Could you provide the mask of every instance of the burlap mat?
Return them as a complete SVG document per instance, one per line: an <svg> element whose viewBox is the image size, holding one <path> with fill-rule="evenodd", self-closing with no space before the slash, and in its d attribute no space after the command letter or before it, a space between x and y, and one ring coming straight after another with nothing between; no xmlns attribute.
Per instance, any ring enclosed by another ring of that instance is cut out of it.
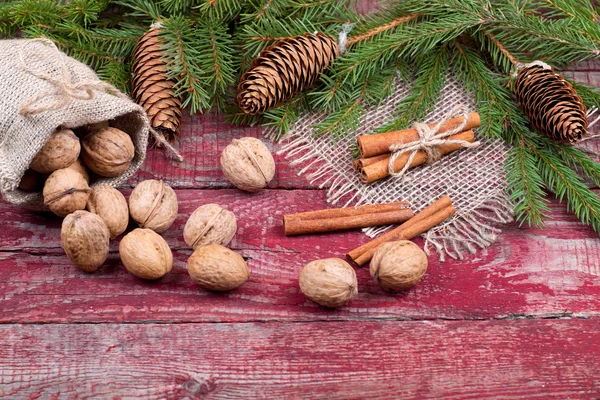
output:
<svg viewBox="0 0 600 400"><path fill-rule="evenodd" d="M420 210L443 195L449 195L457 209L456 216L424 234L426 251L430 252L432 247L437 250L442 260L447 256L462 259L465 253L473 253L492 244L500 231L498 225L512 221L513 208L507 198L504 165L508 149L501 140L488 140L478 133L477 138L482 145L474 149L462 149L443 157L435 163L410 169L403 178L388 178L369 185L362 184L352 166L352 150L355 146L357 136L371 133L379 126L391 120L397 103L407 95L408 86L398 80L394 94L378 107L370 109L361 119L359 130L348 132L345 138L335 141L329 137L317 137L313 126L325 117L321 114L305 114L281 141L283 145L281 152L299 168L298 174L306 176L309 181L322 187L329 187L327 200L332 204L345 206L363 204L384 203L408 199L415 212ZM463 105L475 112L473 101L459 84L450 77L435 108L428 116L424 122L438 121L456 106ZM364 229L372 238L390 227Z"/></svg>

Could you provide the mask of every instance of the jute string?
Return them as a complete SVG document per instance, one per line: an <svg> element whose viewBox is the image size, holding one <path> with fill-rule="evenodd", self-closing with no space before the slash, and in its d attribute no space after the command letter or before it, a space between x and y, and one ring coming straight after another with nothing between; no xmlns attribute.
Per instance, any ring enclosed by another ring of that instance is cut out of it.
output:
<svg viewBox="0 0 600 400"><path fill-rule="evenodd" d="M117 90L113 85L98 79L92 79L76 82L72 82L65 60L57 46L50 40L46 38L37 38L25 42L19 52L19 58L24 70L38 78L47 81L53 85L53 89L37 94L20 105L19 113L25 117L51 110L58 110L67 106L72 99L83 100L93 100L95 91L101 91L127 99L129 97ZM60 77L54 77L29 66L26 60L37 55L36 51L27 49L32 45L38 43L51 47L53 59L44 61L54 62L60 71ZM164 136L150 127L150 133L157 143L163 147L169 157L179 162L183 161L181 154L166 140ZM45 104L39 102L48 98L54 98L52 102ZM4 142L4 137L0 135L0 147Z"/></svg>
<svg viewBox="0 0 600 400"><path fill-rule="evenodd" d="M92 79L75 82L71 81L71 77L64 59L61 52L52 41L46 38L37 38L29 41L25 41L19 52L19 58L22 64L24 70L38 78L47 81L53 85L53 88L45 92L39 93L21 104L19 111L21 115L28 116L51 110L58 110L64 108L72 99L85 100L90 100L94 98L94 91L104 91L112 95L128 98L112 85L98 79ZM34 50L29 52L28 48L34 43L41 43L52 48L52 53L53 59L44 61L54 62L60 71L60 76L55 77L30 67L25 59L38 55ZM50 97L54 98L54 102L37 104L37 103Z"/></svg>
<svg viewBox="0 0 600 400"><path fill-rule="evenodd" d="M467 123L469 113L467 108L463 106L456 106L447 113L442 120L437 123L432 129L428 124L417 122L413 123L413 128L417 131L419 138L417 141L406 143L398 143L389 147L392 154L388 164L388 171L391 176L398 178L403 176L410 167L417 153L422 150L426 155L427 165L437 161L442 157L439 151L439 145L455 144L465 148L475 148L480 146L480 142L470 142L462 140L457 140L447 139L448 137L463 131ZM463 122L458 126L441 134L438 133L441 127L450 119L458 116L459 113L463 118ZM398 157L405 153L411 152L404 167L398 172L394 172L394 164Z"/></svg>
<svg viewBox="0 0 600 400"><path fill-rule="evenodd" d="M353 29L353 25L349 23L343 25L339 33L338 40L338 46L340 54L344 54L347 50L348 35L351 31Z"/></svg>

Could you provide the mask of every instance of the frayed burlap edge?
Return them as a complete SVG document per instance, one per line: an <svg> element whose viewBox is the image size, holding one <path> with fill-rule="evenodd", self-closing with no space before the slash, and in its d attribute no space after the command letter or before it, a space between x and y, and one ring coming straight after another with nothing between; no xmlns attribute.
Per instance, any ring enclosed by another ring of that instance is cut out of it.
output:
<svg viewBox="0 0 600 400"><path fill-rule="evenodd" d="M313 131L305 126L313 126L324 118L324 115L314 114L303 115L291 132L280 140L281 147L278 152L291 161L291 166L302 166L296 174L306 177L309 182L321 189L327 189L326 199L329 204L343 207L365 204L381 203L400 200L408 200L416 213L447 192L440 186L437 195L426 199L418 199L412 198L402 199L373 194L369 187L361 183L351 167L350 145L359 134L371 133L364 130L374 126L369 120L375 112L380 112L375 118L379 119L375 125L383 123L391 116L386 114L385 108L394 109L395 105L406 93L406 86L399 82L396 93L388 98L380 108L368 110L361 120L359 131L348 133L350 141L337 143L339 153L345 158L342 166L339 158L331 157L330 149L324 150L323 142L315 138ZM449 168L448 163L441 162L447 157L455 157L454 164L458 163L462 152L481 152L480 159L489 156L494 162L489 173L496 174L498 178L493 186L486 191L485 195L476 197L467 207L457 206L457 213L450 219L422 235L425 241L425 250L429 255L434 248L443 262L448 257L455 259L463 259L466 254L474 254L479 249L483 249L494 243L501 232L500 225L513 221L513 206L507 197L503 166L508 149L504 142L480 138L483 144L481 148L459 151L443 158L434 164L409 170L410 176L403 180L395 181L389 178L386 184L393 185L397 184L406 185L419 178L419 171L428 170L431 174L437 168ZM439 115L460 102L472 104L472 100L464 92L455 97L441 96L441 102L427 118L427 122L435 121ZM377 227L362 230L370 237L375 237L391 227ZM457 82L451 81L444 91L457 91ZM272 139L276 137L274 130L267 130L266 136ZM486 173L484 165L479 165L476 169L479 174Z"/></svg>

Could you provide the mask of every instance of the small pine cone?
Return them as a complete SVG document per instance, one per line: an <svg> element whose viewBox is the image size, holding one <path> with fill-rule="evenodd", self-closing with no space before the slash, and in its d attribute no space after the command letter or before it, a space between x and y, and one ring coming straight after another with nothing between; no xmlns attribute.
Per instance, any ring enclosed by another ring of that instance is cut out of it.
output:
<svg viewBox="0 0 600 400"><path fill-rule="evenodd" d="M519 68L515 83L515 92L523 110L527 114L534 129L548 137L554 140L573 143L580 139L587 133L588 121L586 115L586 108L581 98L571 84L567 81L551 67L541 62L536 62Z"/></svg>
<svg viewBox="0 0 600 400"><path fill-rule="evenodd" d="M181 107L181 100L175 95L174 82L170 80L166 71L159 35L160 27L154 26L141 37L134 51L132 71L133 75L132 86L132 95L136 102L142 106L147 113L152 127L165 135L166 139L173 140L179 129L182 112Z"/></svg>
<svg viewBox="0 0 600 400"><path fill-rule="evenodd" d="M301 36L286 38L270 46L261 52L259 56L252 61L251 67L242 77L238 87L237 103L246 114L260 114L281 104L312 85L339 54L338 44L330 37L320 32L316 34L307 33Z"/></svg>

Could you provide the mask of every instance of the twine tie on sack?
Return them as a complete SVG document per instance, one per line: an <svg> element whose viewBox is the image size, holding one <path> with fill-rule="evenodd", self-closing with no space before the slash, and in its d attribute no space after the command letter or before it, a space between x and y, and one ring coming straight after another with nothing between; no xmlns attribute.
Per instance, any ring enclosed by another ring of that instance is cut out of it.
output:
<svg viewBox="0 0 600 400"><path fill-rule="evenodd" d="M471 143L467 141L447 139L450 136L454 135L463 131L467 123L469 113L466 107L462 106L455 107L444 116L444 118L435 126L431 128L426 123L415 122L412 127L417 131L419 138L417 141L406 143L398 143L390 146L391 157L388 164L388 170L390 175L397 178L402 177L410 167L417 153L422 150L426 155L427 164L430 164L440 159L441 155L438 147L441 145L455 144L465 148L475 148L479 146L481 142L475 142ZM463 122L458 126L439 135L438 133L441 127L450 119L458 115L459 113L463 118ZM410 153L407 161L404 167L398 172L394 172L394 166L396 159L404 153Z"/></svg>
<svg viewBox="0 0 600 400"><path fill-rule="evenodd" d="M103 91L121 97L128 98L112 85L97 79L84 80L79 82L72 82L69 72L62 54L53 42L46 38L37 38L26 42L21 48L19 52L19 57L24 69L31 74L38 78L46 81L52 84L53 88L32 97L20 105L19 113L24 116L28 116L38 114L45 111L63 109L72 99L83 100L89 100L94 98L94 91ZM35 43L40 43L51 48L53 57L49 58L60 68L60 74L57 78L50 75L33 69L27 64L26 59L34 56L38 53L34 50L27 52L27 47ZM55 100L48 104L37 104L42 100L52 96Z"/></svg>

